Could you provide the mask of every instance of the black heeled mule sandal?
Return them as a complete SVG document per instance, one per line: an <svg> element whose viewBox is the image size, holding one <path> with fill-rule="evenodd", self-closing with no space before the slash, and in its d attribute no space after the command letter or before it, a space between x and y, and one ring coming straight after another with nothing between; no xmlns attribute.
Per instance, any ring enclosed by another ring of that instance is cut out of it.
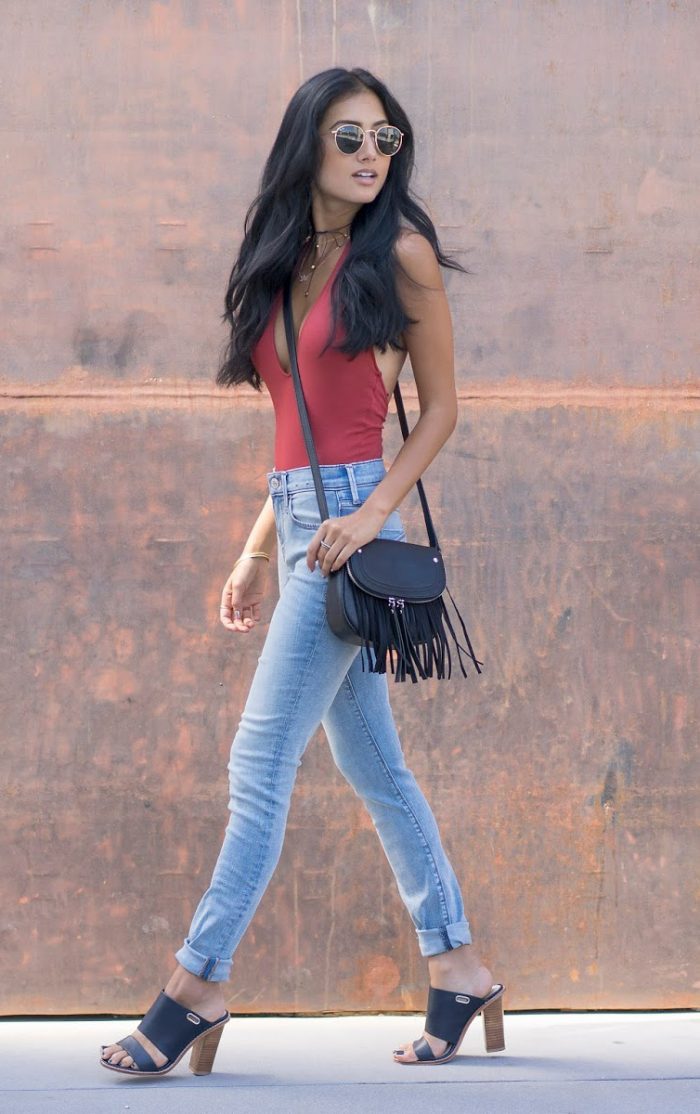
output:
<svg viewBox="0 0 700 1114"><path fill-rule="evenodd" d="M101 1056L100 1063L109 1070L138 1077L163 1076L174 1068L190 1047L193 1047L188 1068L196 1075L205 1075L211 1072L224 1025L231 1019L228 1011L213 1023L176 1002L162 990L137 1027L169 1059L159 1069L152 1058L137 1039L130 1035L115 1042L130 1055L137 1066L124 1067L119 1064L111 1064ZM110 1045L102 1045L103 1050Z"/></svg>
<svg viewBox="0 0 700 1114"><path fill-rule="evenodd" d="M398 1060L395 1062L407 1064L426 1063L435 1065L448 1062L456 1055L469 1026L479 1012L483 1014L485 1044L487 1053L505 1050L503 1015L503 995L505 988L502 984L494 984L489 994L483 998L473 995L462 994L430 987L427 1007L425 1031L431 1035L449 1043L442 1055L436 1057L428 1041L422 1036L411 1043L418 1060Z"/></svg>

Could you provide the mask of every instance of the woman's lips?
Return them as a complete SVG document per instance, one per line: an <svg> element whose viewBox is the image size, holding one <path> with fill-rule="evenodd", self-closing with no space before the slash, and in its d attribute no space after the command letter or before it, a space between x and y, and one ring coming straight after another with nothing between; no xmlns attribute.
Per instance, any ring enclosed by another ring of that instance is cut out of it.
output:
<svg viewBox="0 0 700 1114"><path fill-rule="evenodd" d="M355 173L357 174L353 174L353 178L357 181L366 185L375 183L377 179L377 174L366 175L362 175Z"/></svg>

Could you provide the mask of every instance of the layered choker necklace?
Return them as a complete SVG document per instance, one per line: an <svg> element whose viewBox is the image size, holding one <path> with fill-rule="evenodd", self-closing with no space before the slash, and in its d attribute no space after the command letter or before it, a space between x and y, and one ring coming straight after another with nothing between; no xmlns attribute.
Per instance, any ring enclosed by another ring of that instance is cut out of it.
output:
<svg viewBox="0 0 700 1114"><path fill-rule="evenodd" d="M311 239L315 240L313 247L310 251L305 251L296 276L300 282L307 282L305 296L309 297L310 287L316 269L334 252L343 247L350 234L350 224L339 228L326 230L317 230L306 237L304 241L305 246ZM319 238L322 234L332 237L324 247L323 253L319 256ZM305 266L309 266L309 270L305 271ZM313 262L309 261L313 258Z"/></svg>

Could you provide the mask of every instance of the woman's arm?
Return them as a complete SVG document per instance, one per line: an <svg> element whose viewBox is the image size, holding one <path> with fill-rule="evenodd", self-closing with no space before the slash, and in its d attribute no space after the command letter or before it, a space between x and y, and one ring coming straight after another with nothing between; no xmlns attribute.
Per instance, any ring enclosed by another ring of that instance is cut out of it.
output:
<svg viewBox="0 0 700 1114"><path fill-rule="evenodd" d="M272 506L272 494L268 493L267 498L241 552L241 556L248 552L261 551L270 553L276 537L276 528L274 514Z"/></svg>
<svg viewBox="0 0 700 1114"><path fill-rule="evenodd" d="M400 262L408 274L423 285L415 286L399 272L397 279L399 294L408 315L418 321L405 329L404 336L415 379L420 407L420 417L398 453L387 474L365 501L362 510L377 522L379 530L387 517L402 501L454 431L459 416L454 376L454 353L451 315L437 258L429 241L419 233L405 231L397 241L396 250Z"/></svg>
<svg viewBox="0 0 700 1114"><path fill-rule="evenodd" d="M408 232L397 241L397 255L406 272L423 285L417 286L402 274L398 275L399 293L407 313L416 323L407 327L404 338L415 377L420 408L420 416L387 473L357 510L339 518L323 521L307 547L307 565L312 571L317 563L324 576L341 567L356 549L377 536L389 515L402 501L454 431L458 415L458 404L454 379L454 359L451 317L437 258L431 244L421 234ZM329 549L321 548L322 539L331 545Z"/></svg>
<svg viewBox="0 0 700 1114"><path fill-rule="evenodd" d="M222 590L219 618L223 626L230 630L247 633L261 620L260 605L266 591L269 562L262 557L252 557L235 565ZM241 555L261 551L270 555L276 532L271 492L269 494L243 548ZM240 617L234 619L234 610L240 611Z"/></svg>

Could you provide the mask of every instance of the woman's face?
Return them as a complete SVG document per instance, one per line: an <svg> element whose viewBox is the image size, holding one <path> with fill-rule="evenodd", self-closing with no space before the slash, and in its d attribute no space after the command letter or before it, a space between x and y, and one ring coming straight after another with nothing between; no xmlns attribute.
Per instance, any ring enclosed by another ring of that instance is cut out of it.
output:
<svg viewBox="0 0 700 1114"><path fill-rule="evenodd" d="M339 151L330 130L341 123L358 123L364 130L377 128L382 124L393 124L386 117L385 109L376 94L368 89L336 100L328 108L321 122L321 136L323 148L323 161L314 187L326 201L351 203L357 207L376 198L383 186L389 170L390 156L379 154L375 144L374 137L366 134L361 148L356 153L346 154ZM373 171L374 177L357 177L359 171Z"/></svg>

